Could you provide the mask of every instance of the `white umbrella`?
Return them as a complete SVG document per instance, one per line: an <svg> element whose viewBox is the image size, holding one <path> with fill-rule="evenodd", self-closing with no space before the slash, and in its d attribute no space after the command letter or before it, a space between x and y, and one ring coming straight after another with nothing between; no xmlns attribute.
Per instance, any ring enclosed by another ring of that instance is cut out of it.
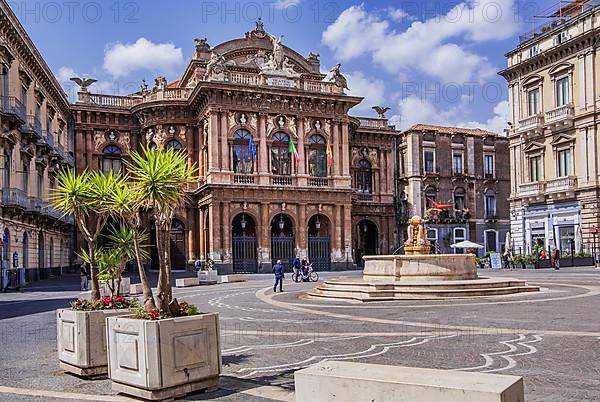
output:
<svg viewBox="0 0 600 402"><path fill-rule="evenodd" d="M485 247L479 244L466 240L461 242L453 244L449 247L453 248L457 248L474 249L480 249Z"/></svg>

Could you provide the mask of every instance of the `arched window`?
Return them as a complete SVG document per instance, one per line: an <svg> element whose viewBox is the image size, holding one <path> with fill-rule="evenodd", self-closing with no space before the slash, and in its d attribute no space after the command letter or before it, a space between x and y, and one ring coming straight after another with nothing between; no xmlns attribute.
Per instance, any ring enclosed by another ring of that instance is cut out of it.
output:
<svg viewBox="0 0 600 402"><path fill-rule="evenodd" d="M176 140L172 140L166 143L168 144L165 145L165 149L169 149L172 148L176 150L181 150L182 148L182 146L180 142Z"/></svg>
<svg viewBox="0 0 600 402"><path fill-rule="evenodd" d="M356 183L358 192L370 194L372 191L372 175L371 164L367 159L362 159L358 164L356 172Z"/></svg>
<svg viewBox="0 0 600 402"><path fill-rule="evenodd" d="M271 160L271 169L273 174L280 175L291 175L291 157L289 151L289 143L290 139L288 135L282 132L278 132L272 135Z"/></svg>
<svg viewBox="0 0 600 402"><path fill-rule="evenodd" d="M425 192L425 201L426 209L434 208L435 206L433 202L431 201L436 201L437 193L436 188L432 186L428 186Z"/></svg>
<svg viewBox="0 0 600 402"><path fill-rule="evenodd" d="M454 190L454 209L457 211L461 211L465 209L466 205L465 196L465 192L463 188L459 187Z"/></svg>
<svg viewBox="0 0 600 402"><path fill-rule="evenodd" d="M252 136L250 132L244 129L239 129L234 133L232 143L232 155L233 171L236 173L252 173L254 170L254 162L253 155L250 148L250 141Z"/></svg>
<svg viewBox="0 0 600 402"><path fill-rule="evenodd" d="M315 134L310 137L309 142L309 151L308 155L309 171L310 176L317 177L327 177L326 145L325 139L321 136Z"/></svg>
<svg viewBox="0 0 600 402"><path fill-rule="evenodd" d="M114 145L109 145L103 149L102 168L103 174L108 174L111 170L115 173L120 173L122 166L122 152L120 148Z"/></svg>

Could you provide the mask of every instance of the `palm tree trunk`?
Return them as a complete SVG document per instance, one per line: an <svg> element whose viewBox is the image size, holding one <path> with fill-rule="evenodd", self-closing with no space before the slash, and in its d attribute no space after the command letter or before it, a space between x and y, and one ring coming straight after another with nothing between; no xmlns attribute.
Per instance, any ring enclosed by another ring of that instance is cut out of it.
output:
<svg viewBox="0 0 600 402"><path fill-rule="evenodd" d="M100 298L99 283L97 275L96 259L95 256L93 242L87 239L88 251L90 258L90 269L92 286L91 287L91 296L92 300L99 300Z"/></svg>
<svg viewBox="0 0 600 402"><path fill-rule="evenodd" d="M156 303L163 313L169 316L171 315L169 307L170 299L169 292L170 294L169 271L166 248L164 243L165 231L157 222L156 226L157 248L157 252L159 259L159 264L160 268L157 287Z"/></svg>
<svg viewBox="0 0 600 402"><path fill-rule="evenodd" d="M146 311L156 308L155 303L153 298L153 294L148 282L145 270L143 264L140 252L138 234L137 228L134 228L133 233L133 239L134 247L138 269L143 291L144 302L143 304Z"/></svg>

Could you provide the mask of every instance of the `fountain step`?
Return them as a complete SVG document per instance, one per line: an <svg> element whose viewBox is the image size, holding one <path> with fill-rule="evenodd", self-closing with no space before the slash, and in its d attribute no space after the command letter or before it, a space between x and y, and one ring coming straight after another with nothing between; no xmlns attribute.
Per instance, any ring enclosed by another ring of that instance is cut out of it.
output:
<svg viewBox="0 0 600 402"><path fill-rule="evenodd" d="M344 280L337 280L335 279L326 281L318 288L336 288L342 286L349 289L354 288L365 290L376 291L393 290L391 291L418 289L478 289L526 286L526 281L509 278L496 280L485 278L480 279L459 281L434 281L428 282L418 281L388 281L384 282L372 281L364 281L358 280L354 281Z"/></svg>
<svg viewBox="0 0 600 402"><path fill-rule="evenodd" d="M531 286L524 283L521 285L503 286L479 288L442 288L432 289L413 287L415 288L401 288L382 290L374 290L366 286L362 289L355 286L348 287L343 285L333 286L320 286L306 293L309 297L337 299L346 299L364 301L362 302L375 301L406 300L423 299L456 298L482 296L492 296L512 294L524 292L532 292L539 291L539 287Z"/></svg>

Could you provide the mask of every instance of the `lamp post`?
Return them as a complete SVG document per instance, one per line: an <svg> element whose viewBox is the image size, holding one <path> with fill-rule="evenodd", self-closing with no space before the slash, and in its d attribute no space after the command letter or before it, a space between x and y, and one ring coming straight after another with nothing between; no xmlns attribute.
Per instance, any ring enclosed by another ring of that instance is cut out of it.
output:
<svg viewBox="0 0 600 402"><path fill-rule="evenodd" d="M280 219L278 225L281 232L283 232L285 225L285 223L283 219L283 215L281 213L280 215Z"/></svg>
<svg viewBox="0 0 600 402"><path fill-rule="evenodd" d="M243 234L245 237L245 232L247 221L245 219L245 214L242 214L242 217L240 221L241 229L242 227Z"/></svg>

